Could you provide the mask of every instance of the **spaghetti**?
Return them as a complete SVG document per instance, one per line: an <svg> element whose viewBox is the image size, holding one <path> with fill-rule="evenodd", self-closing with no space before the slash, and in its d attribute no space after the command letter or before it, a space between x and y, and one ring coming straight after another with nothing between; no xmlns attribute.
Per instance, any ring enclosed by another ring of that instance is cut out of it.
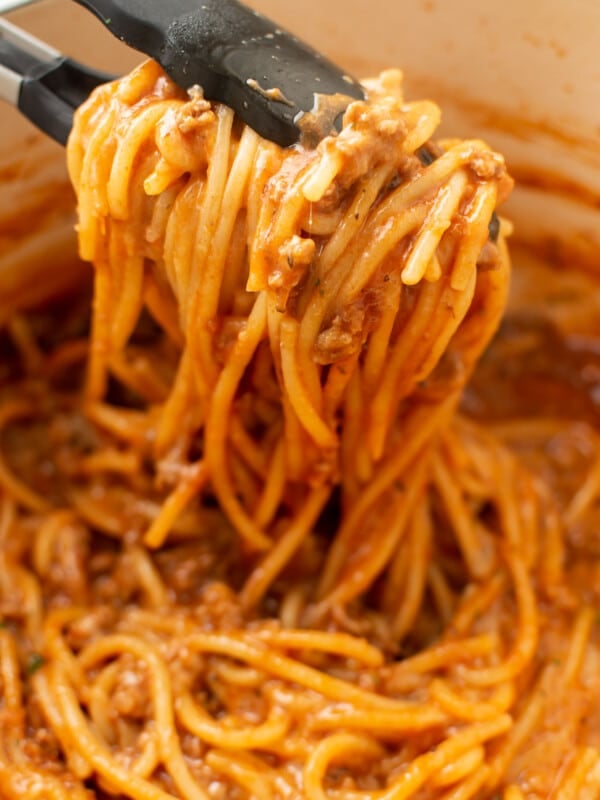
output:
<svg viewBox="0 0 600 800"><path fill-rule="evenodd" d="M78 112L68 149L68 167L77 194L80 255L95 265L90 332L85 280L75 300L8 317L0 405L0 698L0 795L9 798L241 798L360 800L595 797L600 791L600 727L589 697L597 697L598 638L591 561L573 542L594 516L599 487L600 448L585 422L540 415L535 421L512 414L485 391L498 383L507 348L527 345L502 331L459 403L477 362L496 331L506 304L509 268L503 220L498 234L490 220L511 186L502 159L480 141L432 141L440 113L431 101L406 103L395 71L367 84L369 99L349 106L341 133L314 148L279 149L240 124L230 110L175 87L150 61L122 80L100 88ZM564 484L558 463L572 454L573 482ZM543 454L548 439L562 445L556 465ZM587 449L571 452L584 424Z"/></svg>

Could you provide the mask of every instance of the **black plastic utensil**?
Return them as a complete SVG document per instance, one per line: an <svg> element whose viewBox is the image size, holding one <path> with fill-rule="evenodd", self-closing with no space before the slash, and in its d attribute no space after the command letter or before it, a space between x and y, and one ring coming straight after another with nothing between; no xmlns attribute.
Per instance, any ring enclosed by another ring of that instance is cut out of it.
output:
<svg viewBox="0 0 600 800"><path fill-rule="evenodd" d="M93 12L115 36L158 61L177 84L186 90L199 84L208 99L225 103L262 136L286 147L299 140L304 118L325 105L329 114L322 135L339 126L341 114L351 100L364 97L360 84L317 52L260 14L234 0L75 0L81 5ZM66 142L72 123L73 112L97 85L112 78L108 75L92 70L72 60L0 17L0 97L19 108L32 122L61 143ZM337 95L335 103L321 103L319 97Z"/></svg>
<svg viewBox="0 0 600 800"><path fill-rule="evenodd" d="M115 36L156 60L180 87L187 89L194 85L201 86L207 99L220 101L233 108L246 123L264 137L285 147L299 139L298 123L315 105L317 95L346 95L348 100L362 98L363 91L359 83L307 45L262 15L234 0L75 0L93 12Z"/></svg>
<svg viewBox="0 0 600 800"><path fill-rule="evenodd" d="M74 110L85 100L96 86L112 78L108 75L88 68L64 56L58 51L0 17L0 98L15 106L38 127L61 144L65 143L71 128Z"/></svg>

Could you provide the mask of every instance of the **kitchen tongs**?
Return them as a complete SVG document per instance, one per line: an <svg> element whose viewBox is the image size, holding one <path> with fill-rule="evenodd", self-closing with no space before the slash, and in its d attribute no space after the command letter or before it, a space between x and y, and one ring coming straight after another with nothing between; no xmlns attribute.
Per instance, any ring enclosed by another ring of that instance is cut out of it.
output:
<svg viewBox="0 0 600 800"><path fill-rule="evenodd" d="M358 82L321 55L262 15L234 0L74 0L94 13L115 36L159 62L175 82L185 90L200 85L206 98L225 103L262 136L282 146L288 146L299 140L303 116L318 108L320 95L343 96L342 108L354 99L363 99L363 90ZM37 126L61 143L65 143L72 125L73 112L86 98L94 87L110 79L108 75L92 70L72 60L5 20L0 18L0 97L14 105ZM336 113L341 114L340 106L336 104Z"/></svg>

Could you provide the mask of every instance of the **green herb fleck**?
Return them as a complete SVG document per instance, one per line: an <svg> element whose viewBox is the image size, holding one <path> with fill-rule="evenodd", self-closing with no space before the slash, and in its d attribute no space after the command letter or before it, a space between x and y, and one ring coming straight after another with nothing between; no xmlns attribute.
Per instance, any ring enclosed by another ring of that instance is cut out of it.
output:
<svg viewBox="0 0 600 800"><path fill-rule="evenodd" d="M112 18L108 18L105 20L105 24L107 25L110 25L112 22Z"/></svg>
<svg viewBox="0 0 600 800"><path fill-rule="evenodd" d="M43 656L38 653L33 653L31 656L27 665L26 672L28 676L32 676L43 666L45 662Z"/></svg>
<svg viewBox="0 0 600 800"><path fill-rule="evenodd" d="M0 630L3 630L8 628L8 623L4 620L0 620Z"/></svg>

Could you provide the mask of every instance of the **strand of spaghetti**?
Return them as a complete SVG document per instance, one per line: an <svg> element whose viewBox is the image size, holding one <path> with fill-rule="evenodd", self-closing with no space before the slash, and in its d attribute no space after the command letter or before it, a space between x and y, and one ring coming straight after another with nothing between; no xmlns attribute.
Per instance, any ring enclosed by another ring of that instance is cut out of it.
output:
<svg viewBox="0 0 600 800"><path fill-rule="evenodd" d="M359 372L358 364L360 357L360 352L356 352L350 356L330 366L323 389L323 415L326 423L330 429L334 429L340 411L343 407L345 395L353 375ZM345 430L340 439L340 448L345 434Z"/></svg>
<svg viewBox="0 0 600 800"><path fill-rule="evenodd" d="M329 698L343 702L355 702L359 707L395 711L406 706L394 700L363 689L349 682L336 678L262 646L248 638L232 634L203 634L199 633L185 638L183 643L193 651L218 654L247 663L284 680L301 685Z"/></svg>
<svg viewBox="0 0 600 800"><path fill-rule="evenodd" d="M540 523L541 509L538 495L535 489L533 476L527 471L517 468L515 476L515 497L514 501L517 511L517 515L522 531L522 549L525 563L528 569L535 570L539 561L541 544L539 533L541 525Z"/></svg>
<svg viewBox="0 0 600 800"><path fill-rule="evenodd" d="M238 666L228 663L223 662L216 666L216 672L226 683L230 683L234 685L252 688L257 688L261 687L264 681L264 673L256 669L243 666Z"/></svg>
<svg viewBox="0 0 600 800"><path fill-rule="evenodd" d="M437 103L430 100L421 101L415 101L403 106L408 132L402 144L404 152L412 154L430 140L441 123L441 110Z"/></svg>
<svg viewBox="0 0 600 800"><path fill-rule="evenodd" d="M186 181L180 175L173 183L161 189L156 198L152 211L150 220L145 230L145 240L148 245L160 244L164 243L168 221L178 195L183 190ZM152 175L143 181L144 194L152 196ZM161 261L160 247L151 249L153 261ZM163 137L160 142L165 142ZM164 284L164 276L161 276Z"/></svg>
<svg viewBox="0 0 600 800"><path fill-rule="evenodd" d="M372 385L371 394L373 398L370 404L367 434L368 448L373 460L379 460L383 454L386 435L390 421L389 396L391 390L397 383L398 375L402 373L410 378L411 374L405 367L410 354L417 348L419 340L422 339L441 301L444 285L443 281L423 286L417 299L413 312L405 323L396 341L388 344L385 361L385 368L381 372L381 382ZM371 346L370 342L367 349L367 364L371 370L375 368L370 360ZM387 379L389 387L384 393L383 387ZM378 342L374 337L374 348Z"/></svg>
<svg viewBox="0 0 600 800"><path fill-rule="evenodd" d="M407 658L394 664L390 669L390 685L392 690L396 690L395 679L409 673L422 673L431 672L446 668L456 663L481 658L495 652L498 644L496 634L482 634L480 635L453 641L441 642L416 655Z"/></svg>
<svg viewBox="0 0 600 800"><path fill-rule="evenodd" d="M514 685L510 683L503 683L498 685L486 701L479 698L475 701L470 701L464 696L453 690L446 681L438 678L431 682L430 691L431 697L448 715L461 720L472 722L489 719L509 711L515 701L516 693Z"/></svg>
<svg viewBox="0 0 600 800"><path fill-rule="evenodd" d="M470 511L457 483L444 463L439 453L432 458L432 474L435 487L441 499L460 548L461 552L471 576L480 580L486 578L496 566L496 555L492 546L478 535Z"/></svg>
<svg viewBox="0 0 600 800"><path fill-rule="evenodd" d="M497 476L496 480L498 511L500 515L504 538L512 548L519 551L523 549L523 534L521 522L519 518L519 510L515 503L515 495L513 487L516 479L515 470L515 463L508 453L502 450L498 450L496 456L497 468Z"/></svg>
<svg viewBox="0 0 600 800"><path fill-rule="evenodd" d="M13 591L16 590L21 599L21 612L24 624L24 633L32 644L37 642L41 628L44 614L42 592L38 582L30 572L22 567L13 567ZM8 572L5 555L2 559L2 567Z"/></svg>
<svg viewBox="0 0 600 800"><path fill-rule="evenodd" d="M477 283L477 273L473 268L470 284L464 292L456 294L441 280L442 290L439 304L428 325L428 332L411 353L409 363L401 361L395 347L385 370L381 384L371 402L370 415L370 426L374 427L369 433L369 441L374 460L378 460L383 453L390 425L404 396L420 381L428 377L448 347L451 340L469 310ZM373 420L383 419L383 425L375 428ZM463 356L466 368L468 360ZM463 387L459 384L455 390Z"/></svg>
<svg viewBox="0 0 600 800"><path fill-rule="evenodd" d="M470 800L478 795L481 789L484 785L489 775L489 767L483 764L470 775L462 784L444 794L441 800Z"/></svg>
<svg viewBox="0 0 600 800"><path fill-rule="evenodd" d="M150 139L157 123L169 109L177 109L178 103L174 100L157 100L150 104L131 119L125 131L120 130L115 152L106 189L107 193L109 212L115 220L128 220L130 191L133 184L132 177L133 171L137 163L137 155L144 143Z"/></svg>
<svg viewBox="0 0 600 800"><path fill-rule="evenodd" d="M558 512L548 494L544 492L544 506L543 525L544 531L540 573L540 580L547 594L551 596L564 585L565 547L562 521Z"/></svg>
<svg viewBox="0 0 600 800"><path fill-rule="evenodd" d="M396 450L386 461L381 464L372 482L368 484L358 496L342 522L328 553L318 591L318 596L322 597L333 589L336 579L348 552L350 542L367 514L384 493L397 480L450 413L457 399L450 395L435 408L418 407L411 411L404 420L405 430L410 433L403 442L403 447Z"/></svg>
<svg viewBox="0 0 600 800"><path fill-rule="evenodd" d="M190 350L185 348L180 359L173 387L171 392L162 410L156 430L154 445L154 451L158 457L166 455L169 448L182 433L182 421L184 432L191 422L189 418L193 395L193 364Z"/></svg>
<svg viewBox="0 0 600 800"><path fill-rule="evenodd" d="M248 433L237 415L233 415L230 422L229 440L238 453L240 457L258 478L264 480L267 473L267 455L264 451L263 442L256 442Z"/></svg>
<svg viewBox="0 0 600 800"><path fill-rule="evenodd" d="M128 521L119 507L111 508L109 503L110 493L106 491L101 498L97 498L88 491L73 488L68 491L67 496L69 502L75 509L83 521L105 534L117 539L122 539L128 528Z"/></svg>
<svg viewBox="0 0 600 800"><path fill-rule="evenodd" d="M305 478L306 447L310 440L299 421L292 406L287 392L281 392L281 405L284 422L283 436L285 444L286 477L288 481L299 481ZM281 384L281 353L280 344L281 314L276 300L268 295L267 300L267 323L269 344L273 361L273 368L278 378L278 383Z"/></svg>
<svg viewBox="0 0 600 800"><path fill-rule="evenodd" d="M67 765L72 774L77 778L83 781L88 779L92 773L93 767L84 754L80 752L78 748L72 746L72 739L63 718L58 701L43 671L35 674L32 681L45 720L59 743Z"/></svg>
<svg viewBox="0 0 600 800"><path fill-rule="evenodd" d="M198 360L198 365L204 373L209 383L214 385L218 377L218 368L214 360L213 349L213 337L210 324L217 314L225 264L237 216L242 203L258 143L258 135L250 128L246 127L240 139L234 159L229 171L220 206L220 213L203 269L201 283L197 286L192 311L196 333L192 341L193 348ZM216 154L212 153L210 171Z"/></svg>
<svg viewBox="0 0 600 800"><path fill-rule="evenodd" d="M200 353L195 348L201 325L206 324L206 320L195 319L194 315L206 275L206 266L212 239L217 229L219 215L224 213L223 200L228 174L230 151L232 143L231 135L234 117L233 111L224 105L220 105L215 108L216 118L216 128L214 142L208 162L208 168L204 190L202 194L196 227L192 233L194 237L193 258L187 269L178 299L184 310L183 315L188 347L192 347L195 356L194 365L197 378L202 374L202 364L198 360ZM203 383L208 378L203 375ZM207 288L211 291L210 283Z"/></svg>
<svg viewBox="0 0 600 800"><path fill-rule="evenodd" d="M451 225L451 221L459 207L467 182L467 176L464 170L460 170L449 179L439 190L437 196L426 217L419 233L413 243L401 273L402 281L408 285L415 285L423 279L427 266L431 261L440 243L442 237Z"/></svg>
<svg viewBox="0 0 600 800"><path fill-rule="evenodd" d="M175 800L175 796L160 789L122 766L106 747L102 745L91 730L87 721L81 710L76 696L59 664L55 662L49 665L46 671L49 691L50 689L56 702L61 716L63 736L68 738L69 749L77 751L85 760L106 782L109 786L135 800ZM36 677L36 682L40 682L41 674Z"/></svg>
<svg viewBox="0 0 600 800"><path fill-rule="evenodd" d="M502 572L492 576L485 582L478 585L470 583L465 590L454 615L449 625L449 629L459 635L465 635L471 628L475 619L481 616L496 600L506 585L506 576Z"/></svg>
<svg viewBox="0 0 600 800"><path fill-rule="evenodd" d="M107 385L107 363L110 353L110 311L113 288L105 255L100 256L96 254L94 258L94 293L89 354L88 358L85 391L86 406L99 402L105 393Z"/></svg>
<svg viewBox="0 0 600 800"><path fill-rule="evenodd" d="M411 763L398 778L394 779L391 786L380 795L381 800L403 800L414 795L427 781L433 774L439 771L476 746L488 740L496 738L507 732L513 723L509 715L504 714L493 720L474 724L458 731L449 739L445 740L432 751L417 757Z"/></svg>
<svg viewBox="0 0 600 800"><path fill-rule="evenodd" d="M511 730L502 742L498 750L489 761L490 773L488 781L488 786L491 790L499 784L506 773L508 766L516 754L532 733L544 710L544 698L542 688L542 679L539 679L527 699L524 706L520 711Z"/></svg>
<svg viewBox="0 0 600 800"><path fill-rule="evenodd" d="M152 703L156 722L156 737L161 760L177 788L187 800L206 800L207 796L194 779L183 756L179 739L175 726L171 679L165 662L152 647L137 637L116 634L106 636L87 645L77 657L82 670L88 670L102 660L124 653L130 653L144 664L150 682Z"/></svg>
<svg viewBox="0 0 600 800"><path fill-rule="evenodd" d="M305 587L297 586L285 591L282 598L279 613L279 622L283 629L292 629L300 627L303 613L307 603L307 593Z"/></svg>
<svg viewBox="0 0 600 800"><path fill-rule="evenodd" d="M131 450L125 451L111 448L94 452L89 455L82 458L78 466L80 472L84 474L91 475L108 472L130 477L139 473L141 467L139 454Z"/></svg>
<svg viewBox="0 0 600 800"><path fill-rule="evenodd" d="M393 712L370 709L364 710L356 708L336 707L328 707L311 718L309 725L311 731L334 730L344 729L376 732L381 736L392 739L400 734L404 735L416 734L423 731L440 729L448 724L448 716L442 711L432 705L406 703L403 709L399 709Z"/></svg>
<svg viewBox="0 0 600 800"><path fill-rule="evenodd" d="M86 337L85 339L74 339L64 343L53 351L51 354L46 354L44 365L44 373L50 377L56 376L62 371L74 366L88 358L89 342Z"/></svg>
<svg viewBox="0 0 600 800"><path fill-rule="evenodd" d="M281 361L285 391L292 407L298 419L306 431L321 449L334 449L338 442L335 432L329 428L321 415L321 409L316 407L300 375L297 355L299 324L293 317L286 315L281 321L280 335Z"/></svg>
<svg viewBox="0 0 600 800"><path fill-rule="evenodd" d="M369 399L367 395L367 388L362 377L360 364L354 374L350 387L354 395L353 401L356 405L356 410L359 426L356 430L357 436L352 443L354 451L353 466L355 477L359 487L369 484L374 475L374 460L367 446L364 435L364 424L368 422L369 408Z"/></svg>
<svg viewBox="0 0 600 800"><path fill-rule="evenodd" d="M247 316L248 299L252 296L245 290L248 266L247 260L248 244L248 208L242 205L236 218L227 251L223 271L219 305L219 309L230 309L234 315ZM252 178L252 164L248 182ZM246 200L248 195L247 189Z"/></svg>
<svg viewBox="0 0 600 800"><path fill-rule="evenodd" d="M508 548L505 552L505 558L512 580L518 608L518 626L515 638L508 656L500 664L479 669L464 667L458 667L461 678L468 683L477 686L490 686L508 681L515 677L530 661L535 653L539 636L539 621L534 591L525 566L520 556Z"/></svg>
<svg viewBox="0 0 600 800"><path fill-rule="evenodd" d="M88 151L85 145L85 132L89 130L96 132L101 118L105 120L108 116L112 116L113 108L112 103L106 101L110 96L110 89L106 87L98 90L94 96L90 96L87 103L81 106L74 117L66 153L66 164L70 182L77 194L81 188L84 158ZM90 126L92 120L94 124Z"/></svg>
<svg viewBox="0 0 600 800"><path fill-rule="evenodd" d="M421 203L409 209L400 215L388 218L384 225L374 231L370 237L367 246L353 258L352 269L348 279L343 282L335 299L335 305L341 308L351 304L365 288L372 279L376 271L394 247L421 225L420 232L416 234L417 243L424 234L427 223L427 207ZM406 265L401 271L402 283L409 284L405 277ZM414 261L419 263L420 253L415 252ZM394 268L400 270L402 262ZM427 262L421 265L424 271ZM420 278L412 282L417 283Z"/></svg>
<svg viewBox="0 0 600 800"><path fill-rule="evenodd" d="M364 225L378 196L384 185L391 177L390 165L382 164L358 182L352 201L339 224L325 245L319 257L318 268L321 281L330 273L335 266L337 272L337 262L346 251ZM324 302L329 303L329 299Z"/></svg>
<svg viewBox="0 0 600 800"><path fill-rule="evenodd" d="M312 356L313 347L327 314L332 314L331 306L345 280L350 274L356 255L361 253L362 239L358 234L383 185L390 175L389 167L383 165L367 178L363 178L358 185L351 204L339 227L327 243L318 257L314 282L300 321L300 329L298 339L298 358L303 372L310 370L310 364L315 368Z"/></svg>
<svg viewBox="0 0 600 800"><path fill-rule="evenodd" d="M170 636L175 637L193 633L195 630L195 625L194 621L179 615L165 616L155 611L136 607L132 607L127 610L127 614L124 622L123 629L133 634L141 629L151 631Z"/></svg>
<svg viewBox="0 0 600 800"><path fill-rule="evenodd" d="M127 343L137 323L143 304L144 272L144 256L139 249L139 237L131 236L130 229L133 225L133 221L124 226L119 224L119 229L112 232L111 241L120 246L121 253L117 256L111 254L111 263L121 263L121 273L123 286L117 289L118 300L113 306L110 333L111 356L120 351ZM135 206L140 205L139 191L135 191L131 202ZM139 216L135 207L132 211L134 219Z"/></svg>
<svg viewBox="0 0 600 800"><path fill-rule="evenodd" d="M392 625L393 633L397 641L401 641L413 625L421 605L426 585L427 565L429 560L433 529L428 497L426 493L411 518L408 541L399 549L392 563L387 583L384 589L383 605L395 612ZM400 586L404 575L405 583L400 602L393 595L399 591L392 588Z"/></svg>
<svg viewBox="0 0 600 800"><path fill-rule="evenodd" d="M399 214L413 204L432 194L454 174L468 165L475 158L489 157L494 163L498 163L495 156L483 142L478 140L464 140L448 149L438 158L412 179L401 184L395 189L380 203L370 221L370 226L377 227L388 217Z"/></svg>
<svg viewBox="0 0 600 800"><path fill-rule="evenodd" d="M184 338L180 328L176 302L170 286L159 284L158 279L154 273L145 274L144 297L145 305L152 317L178 348L184 348Z"/></svg>
<svg viewBox="0 0 600 800"><path fill-rule="evenodd" d="M277 576L288 563L302 543L306 539L324 507L330 495L330 488L325 486L311 492L279 540L271 545L269 552L253 571L247 579L240 594L240 601L245 609L254 608L261 600Z"/></svg>
<svg viewBox="0 0 600 800"><path fill-rule="evenodd" d="M180 300L189 285L189 270L193 260L195 235L198 225L202 196L205 189L206 177L205 172L193 176L177 196L167 223L163 245L163 256L160 262L170 288L177 302L180 329L185 335L186 327L185 305Z"/></svg>
<svg viewBox="0 0 600 800"><path fill-rule="evenodd" d="M301 186L301 190L304 197L308 202L315 203L322 199L326 191L334 182L342 167L342 160L341 155L332 146L321 151L320 158L313 163Z"/></svg>
<svg viewBox="0 0 600 800"><path fill-rule="evenodd" d="M242 787L249 796L269 800L273 797L272 777L266 772L263 765L256 765L249 762L249 757L243 758L239 755L235 760L231 758L231 754L226 751L210 750L205 757L206 764L213 770L224 775Z"/></svg>
<svg viewBox="0 0 600 800"><path fill-rule="evenodd" d="M111 719L111 703L107 702L121 669L121 665L117 659L103 667L98 674L94 676L87 692L86 705L90 719L97 733L104 739L106 744L110 746L115 742L114 729Z"/></svg>
<svg viewBox="0 0 600 800"><path fill-rule="evenodd" d="M150 607L154 609L165 609L169 604L169 597L168 590L164 583L156 566L147 550L137 545L132 545L127 549L127 554L132 563L139 581L140 587Z"/></svg>
<svg viewBox="0 0 600 800"><path fill-rule="evenodd" d="M488 226L495 208L497 199L497 187L495 183L484 183L478 185L462 217L461 224L466 224L452 270L450 278L451 288L461 292L466 286L469 278L473 263L476 263L489 235Z"/></svg>
<svg viewBox="0 0 600 800"><path fill-rule="evenodd" d="M579 611L575 620L567 653L568 653L562 676L562 685L567 686L575 682L582 668L584 662L585 654L594 621L594 612L591 607L585 606Z"/></svg>
<svg viewBox="0 0 600 800"><path fill-rule="evenodd" d="M176 699L176 712L178 720L182 726L203 741L213 746L222 748L228 751L257 749L266 748L284 739L291 725L291 721L287 715L276 709L272 710L265 721L252 726L243 726L240 721L230 717L221 718L218 722L211 718L194 700L189 693Z"/></svg>
<svg viewBox="0 0 600 800"><path fill-rule="evenodd" d="M43 354L38 343L35 335L26 317L21 314L16 313L10 319L7 324L7 330L10 337L19 352L20 358L24 365L27 374L34 375L43 369Z"/></svg>
<svg viewBox="0 0 600 800"><path fill-rule="evenodd" d="M68 526L72 526L76 522L76 518L72 511L64 509L54 511L47 516L38 529L34 538L31 556L35 571L42 577L47 577L52 565L52 558L53 550L57 544L57 538L61 531Z"/></svg>
<svg viewBox="0 0 600 800"><path fill-rule="evenodd" d="M1 629L0 634L0 674L2 682L2 697L3 707L12 715L12 732L17 739L23 738L24 731L23 696L17 650L14 637L7 631Z"/></svg>
<svg viewBox="0 0 600 800"><path fill-rule="evenodd" d="M256 300L245 329L238 337L230 356L221 374L212 396L207 421L205 439L205 457L214 489L225 512L244 540L255 549L262 550L270 546L270 540L249 517L235 496L235 492L231 482L227 465L226 442L228 427L228 417L235 393L245 369L266 331L266 294L260 293Z"/></svg>
<svg viewBox="0 0 600 800"><path fill-rule="evenodd" d="M209 477L209 473L204 460L186 467L185 471L177 485L162 505L158 515L144 535L143 542L147 547L155 549L161 546L167 538L176 520L185 508L198 493L206 483Z"/></svg>
<svg viewBox="0 0 600 800"><path fill-rule="evenodd" d="M122 350L112 354L109 363L109 367L112 374L118 381L141 397L149 404L161 403L165 401L170 389L169 381L155 369L155 365L151 364L146 355L139 355L137 351L132 348L130 352Z"/></svg>
<svg viewBox="0 0 600 800"><path fill-rule="evenodd" d="M389 512L384 518L380 535L376 536L370 531L366 535L375 538L375 546L370 547L366 555L358 549L355 560L352 553L348 552L346 569L339 574L336 584L332 591L321 600L321 605L328 606L343 605L351 601L368 588L384 568L405 535L411 517L425 487L429 465L429 452L418 453L416 460L406 466L411 472L411 479L404 492L398 492L398 499L395 503L392 498L386 498L389 503ZM360 568L356 570L355 563L360 564Z"/></svg>
<svg viewBox="0 0 600 800"><path fill-rule="evenodd" d="M144 100L152 100L155 96L160 95L160 87L155 86L164 76L162 69L157 63L151 60L146 60L126 75L124 80L120 80L112 84L114 96L117 101L125 106L133 107L139 104L144 107ZM167 96L173 96L174 87L171 85L167 87ZM175 90L181 96L181 90Z"/></svg>
<svg viewBox="0 0 600 800"><path fill-rule="evenodd" d="M450 786L472 774L481 766L485 758L485 748L481 745L477 745L455 761L445 766L431 778L430 785L434 788L440 788Z"/></svg>
<svg viewBox="0 0 600 800"><path fill-rule="evenodd" d="M354 765L357 760L366 760L381 759L384 754L383 747L371 738L363 735L344 733L338 733L327 737L318 744L310 755L304 768L303 777L303 787L305 795L313 800L328 800L328 795L324 789L323 784L328 770L332 762L347 762L351 760Z"/></svg>
<svg viewBox="0 0 600 800"><path fill-rule="evenodd" d="M600 491L600 451L594 461L584 481L572 498L564 514L564 521L567 526L572 526L577 522L596 499Z"/></svg>
<svg viewBox="0 0 600 800"><path fill-rule="evenodd" d="M106 403L92 403L86 407L86 416L101 428L113 435L119 440L141 449L148 435L149 424L148 415L132 409L116 408Z"/></svg>
<svg viewBox="0 0 600 800"><path fill-rule="evenodd" d="M0 453L0 485L8 495L27 508L35 512L42 512L50 510L50 506L47 500L28 486L11 471L4 457ZM7 400L0 407L0 434L12 422L25 418L35 416L35 408L26 401L16 400Z"/></svg>
<svg viewBox="0 0 600 800"><path fill-rule="evenodd" d="M92 130L84 152L81 164L76 164L69 154L75 149L69 145L67 149L67 162L70 179L78 191L78 231L79 255L83 260L92 261L96 258L101 235L98 220L99 215L108 212L108 207L104 190L108 183L116 142L110 135L115 119L115 110L110 103ZM75 114L73 131L70 138L71 142L81 141L81 131L83 120L80 114Z"/></svg>
<svg viewBox="0 0 600 800"><path fill-rule="evenodd" d="M376 328L372 331L366 344L366 351L363 356L363 384L371 392L380 382L388 360L394 327L397 321L402 298L406 296L405 287L398 274L391 270L384 275L386 290L382 296L379 305L380 317ZM402 340L406 331L406 325L411 325L411 318L403 327ZM387 270L387 261L381 267ZM393 259L394 253L388 258ZM390 267L394 265L392 260ZM397 347L399 339L396 343Z"/></svg>
<svg viewBox="0 0 600 800"><path fill-rule="evenodd" d="M265 628L256 631L255 635L261 640L277 647L332 653L338 656L345 656L355 660L369 667L375 668L383 666L383 655L380 649L368 643L366 639L343 633L333 633L308 630L298 630Z"/></svg>
<svg viewBox="0 0 600 800"><path fill-rule="evenodd" d="M285 461L285 447L283 439L280 439L275 446L268 469L263 490L258 503L254 510L254 519L259 527L266 529L273 519L282 500L286 482Z"/></svg>
<svg viewBox="0 0 600 800"><path fill-rule="evenodd" d="M117 733L114 724L111 720L111 692L119 676L121 668L119 661L114 661L103 668L92 684L87 693L87 705L90 717L94 726L104 738L107 746L114 746ZM142 750L130 764L130 769L137 775L148 780L158 767L160 759L155 733L145 729L136 738L136 749Z"/></svg>
<svg viewBox="0 0 600 800"><path fill-rule="evenodd" d="M591 746L581 747L567 776L555 794L556 800L570 800L574 798L597 795L600 785L600 779L597 774L600 763L600 754L597 748ZM590 775L592 780L587 782Z"/></svg>
<svg viewBox="0 0 600 800"><path fill-rule="evenodd" d="M343 401L343 435L341 436L339 457L340 461L342 493L343 502L346 507L343 512L345 513L349 503L359 495L360 489L359 469L357 465L360 449L360 443L363 437L364 429L360 373L360 369L355 369L350 376ZM340 564L344 553L340 550L338 554ZM333 545L335 548L335 538Z"/></svg>

